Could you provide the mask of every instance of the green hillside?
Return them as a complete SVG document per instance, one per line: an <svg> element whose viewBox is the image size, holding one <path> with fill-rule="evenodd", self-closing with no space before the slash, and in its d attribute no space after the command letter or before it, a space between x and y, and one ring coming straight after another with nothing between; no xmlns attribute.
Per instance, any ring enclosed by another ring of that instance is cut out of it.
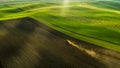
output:
<svg viewBox="0 0 120 68"><path fill-rule="evenodd" d="M99 2L89 3L91 4L98 7L103 8L111 9L114 10L118 10L119 11L120 10L119 5L120 7L120 2L116 2L106 1L97 1Z"/></svg>

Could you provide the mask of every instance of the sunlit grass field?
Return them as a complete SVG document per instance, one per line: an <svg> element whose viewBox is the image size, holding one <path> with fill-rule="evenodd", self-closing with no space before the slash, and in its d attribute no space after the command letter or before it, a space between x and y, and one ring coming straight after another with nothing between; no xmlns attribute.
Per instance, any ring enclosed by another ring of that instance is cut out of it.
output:
<svg viewBox="0 0 120 68"><path fill-rule="evenodd" d="M65 5L58 3L36 3L36 2L32 4L28 3L23 5L21 4L19 4L15 6L11 5L8 7L0 7L0 20L12 19L14 18L29 17L33 18L39 21L40 22L45 24L59 31L77 39L81 40L94 44L120 52L120 14L119 7L120 3L112 2L103 2L105 3L99 2L101 3L97 2L93 3L94 2L84 3L83 2L77 3L71 3L67 5ZM111 7L108 6L110 5Z"/></svg>
<svg viewBox="0 0 120 68"><path fill-rule="evenodd" d="M25 3L12 3L14 4L9 3L11 4L7 3L6 5L6 3L3 5L1 5L0 10L0 20L12 19L16 18L20 18L25 17L29 15L37 12L42 12L40 10L44 8L44 7L48 7L49 5L49 7L53 5L58 5L54 3L45 3L33 2L32 4L28 2Z"/></svg>

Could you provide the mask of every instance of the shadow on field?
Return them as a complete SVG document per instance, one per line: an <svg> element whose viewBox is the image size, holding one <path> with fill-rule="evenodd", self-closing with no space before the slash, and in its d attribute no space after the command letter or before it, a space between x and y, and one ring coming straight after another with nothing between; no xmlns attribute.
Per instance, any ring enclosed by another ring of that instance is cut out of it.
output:
<svg viewBox="0 0 120 68"><path fill-rule="evenodd" d="M93 49L98 48L93 46L96 46L82 41L79 41L63 34L44 25L30 18L21 18L23 19L10 20L4 21L0 21L0 67L3 68L113 68L108 65L110 64L105 64L108 62L100 61L103 59L98 59L92 56L91 56L82 50L79 49L70 45L67 41L67 39L69 39L77 42L77 44L82 45L87 48L89 49L91 46ZM98 53L102 53L100 52L98 51ZM105 49L101 48L102 49L104 50ZM119 61L120 60L116 61L119 62ZM97 51L96 49L95 51ZM117 59L119 59L118 57ZM87 47L88 46L90 47ZM100 55L101 57L101 54ZM114 65L113 66L114 68Z"/></svg>

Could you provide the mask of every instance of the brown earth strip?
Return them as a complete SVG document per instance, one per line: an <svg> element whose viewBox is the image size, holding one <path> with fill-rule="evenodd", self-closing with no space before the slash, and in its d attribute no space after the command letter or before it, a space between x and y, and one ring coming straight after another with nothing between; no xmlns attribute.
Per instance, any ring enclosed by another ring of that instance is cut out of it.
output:
<svg viewBox="0 0 120 68"><path fill-rule="evenodd" d="M120 66L120 53L107 49L91 44L86 42L75 39L57 31L37 21L30 18L23 18L21 19L10 20L4 21L0 21L0 68L119 68Z"/></svg>

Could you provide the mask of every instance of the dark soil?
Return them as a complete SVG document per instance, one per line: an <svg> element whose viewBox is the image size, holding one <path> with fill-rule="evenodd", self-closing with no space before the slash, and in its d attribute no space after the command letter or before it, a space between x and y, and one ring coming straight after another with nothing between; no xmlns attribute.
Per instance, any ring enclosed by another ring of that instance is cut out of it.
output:
<svg viewBox="0 0 120 68"><path fill-rule="evenodd" d="M37 21L30 18L23 18L21 19L10 20L4 21L0 21L0 68L119 68L120 66L120 53L107 49L94 45L89 43L72 38L49 27ZM85 52L73 46L71 46L66 40L68 39L73 41L77 44L83 47L83 48L95 50L94 51L97 53L98 57L96 58L91 56Z"/></svg>

